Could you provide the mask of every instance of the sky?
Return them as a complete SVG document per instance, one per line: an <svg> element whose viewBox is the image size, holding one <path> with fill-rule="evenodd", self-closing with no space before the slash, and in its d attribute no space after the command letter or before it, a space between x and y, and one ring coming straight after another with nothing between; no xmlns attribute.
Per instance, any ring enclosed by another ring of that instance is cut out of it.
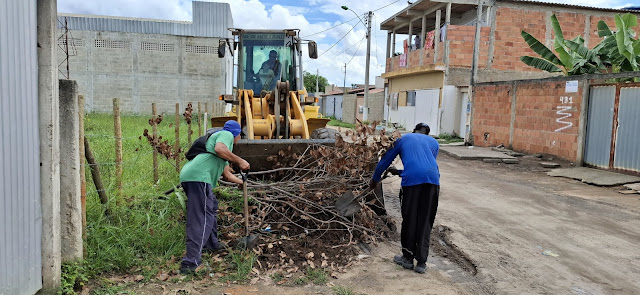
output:
<svg viewBox="0 0 640 295"><path fill-rule="evenodd" d="M380 23L407 6L407 0L369 0L365 1L325 0L217 0L230 4L235 27L249 29L266 28L270 29L299 28L302 38L317 41L320 57L315 60L309 59L307 54L303 56L304 70L315 74L317 70L320 75L327 78L330 84L343 85L364 84L366 57L366 28L355 16L366 19L366 11L373 11L370 61L370 84L374 83L375 77L384 73L387 31L379 30ZM89 14L186 21L192 21L192 0L58 0L58 12L63 13ZM548 2L583 5L595 7L618 8L633 6L640 6L640 0L544 0ZM342 5L348 5L349 11L341 10ZM345 64L347 64L345 81Z"/></svg>

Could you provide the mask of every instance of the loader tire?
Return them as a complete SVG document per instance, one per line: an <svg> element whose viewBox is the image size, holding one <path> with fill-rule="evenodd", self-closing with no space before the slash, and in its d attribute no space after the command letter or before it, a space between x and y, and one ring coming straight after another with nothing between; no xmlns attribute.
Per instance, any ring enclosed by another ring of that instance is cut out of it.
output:
<svg viewBox="0 0 640 295"><path fill-rule="evenodd" d="M313 139L335 139L339 132L336 130L328 128L319 128L315 130L314 130L311 135L310 137Z"/></svg>

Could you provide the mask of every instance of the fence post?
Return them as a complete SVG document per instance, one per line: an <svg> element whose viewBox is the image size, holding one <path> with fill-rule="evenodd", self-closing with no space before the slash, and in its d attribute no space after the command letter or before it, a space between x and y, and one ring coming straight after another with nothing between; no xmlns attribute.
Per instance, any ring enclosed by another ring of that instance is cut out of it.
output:
<svg viewBox="0 0 640 295"><path fill-rule="evenodd" d="M153 138L158 138L157 118L158 118L157 110L157 106L156 103L152 103L152 132ZM154 185L158 183L159 179L158 170L158 151L154 147L153 152L153 180Z"/></svg>
<svg viewBox="0 0 640 295"><path fill-rule="evenodd" d="M84 109L85 103L83 95L78 95L78 99L79 137L79 155L80 165L79 169L80 173L80 186L81 192L80 199L81 203L82 231L83 240L86 240L86 178L85 171L86 167L84 138ZM86 248L83 252L83 256L86 257Z"/></svg>
<svg viewBox="0 0 640 295"><path fill-rule="evenodd" d="M180 148L179 135L180 115L179 103L176 103L175 110L175 142L174 149L176 153L175 157L176 159L176 171L180 172Z"/></svg>
<svg viewBox="0 0 640 295"><path fill-rule="evenodd" d="M115 175L116 179L117 193L116 204L120 206L122 199L123 188L122 177L123 172L122 161L122 132L121 128L120 107L120 102L119 98L114 98L113 101L114 125L115 141Z"/></svg>
<svg viewBox="0 0 640 295"><path fill-rule="evenodd" d="M185 113L190 112L189 116L190 116L187 121L187 139L188 145L186 146L190 146L192 141L190 140L192 139L191 135L192 131L191 126L191 122L193 119L193 111L192 104L190 101L187 106L187 111L186 109Z"/></svg>
<svg viewBox="0 0 640 295"><path fill-rule="evenodd" d="M203 123L204 131L206 134L208 124L207 123L208 104L208 103L205 102L204 107L204 118Z"/></svg>
<svg viewBox="0 0 640 295"><path fill-rule="evenodd" d="M198 135L199 137L202 136L202 123L201 117L202 119L201 106L201 102L198 102L197 122L198 128Z"/></svg>

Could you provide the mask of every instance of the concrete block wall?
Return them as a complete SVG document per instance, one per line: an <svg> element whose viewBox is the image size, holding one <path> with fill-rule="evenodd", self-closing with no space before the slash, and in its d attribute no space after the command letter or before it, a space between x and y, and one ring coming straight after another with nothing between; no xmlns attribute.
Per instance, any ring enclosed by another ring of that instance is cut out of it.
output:
<svg viewBox="0 0 640 295"><path fill-rule="evenodd" d="M369 121L371 122L376 121L381 122L385 119L384 116L384 112L385 98L384 91L380 92L374 93L369 93L369 99L368 103L369 107Z"/></svg>
<svg viewBox="0 0 640 295"><path fill-rule="evenodd" d="M574 162L578 156L578 140L583 89L579 87L578 92L566 93L566 80L556 81L542 81L530 80L524 81L499 83L486 85L481 84L474 87L472 130L475 146L496 146L502 144L515 150L528 153L544 153L558 156Z"/></svg>
<svg viewBox="0 0 640 295"><path fill-rule="evenodd" d="M134 113L151 114L151 102L157 103L159 112L173 112L177 102L185 106L189 102L208 102L211 106L220 94L225 93L225 82L230 74L226 74L226 59L217 58L218 38L213 38L117 32L73 31L65 38L69 38L69 79L77 80L79 87L79 93L85 95L87 112L110 112L112 108L112 99L116 97L121 99L122 113ZM60 62L65 59L65 40L58 40L57 58ZM66 62L58 68L66 76ZM57 35L62 36L64 31L58 28Z"/></svg>
<svg viewBox="0 0 640 295"><path fill-rule="evenodd" d="M355 124L356 120L355 121L356 109L356 94L346 94L343 98L342 121L345 122Z"/></svg>

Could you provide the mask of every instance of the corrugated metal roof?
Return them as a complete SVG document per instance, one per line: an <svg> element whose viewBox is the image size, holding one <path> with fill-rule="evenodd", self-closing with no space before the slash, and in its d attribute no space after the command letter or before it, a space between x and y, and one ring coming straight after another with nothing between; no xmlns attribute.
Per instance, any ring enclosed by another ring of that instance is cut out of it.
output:
<svg viewBox="0 0 640 295"><path fill-rule="evenodd" d="M42 286L42 261L41 242L42 223L40 191L40 167L38 101L37 19L36 12L36 0L0 0L0 119L0 133L2 140L0 144L0 161L2 168L0 174L0 242L0 294L35 294Z"/></svg>
<svg viewBox="0 0 640 295"><path fill-rule="evenodd" d="M158 20L139 18L87 15L68 14L60 13L58 16L58 27L62 28L66 18L69 29L73 30L94 31L106 31L151 34L161 34L183 36L206 37L227 38L231 37L231 33L227 29L233 27L233 19L229 4L225 3L192 1L192 8L193 21L189 22L168 20Z"/></svg>

